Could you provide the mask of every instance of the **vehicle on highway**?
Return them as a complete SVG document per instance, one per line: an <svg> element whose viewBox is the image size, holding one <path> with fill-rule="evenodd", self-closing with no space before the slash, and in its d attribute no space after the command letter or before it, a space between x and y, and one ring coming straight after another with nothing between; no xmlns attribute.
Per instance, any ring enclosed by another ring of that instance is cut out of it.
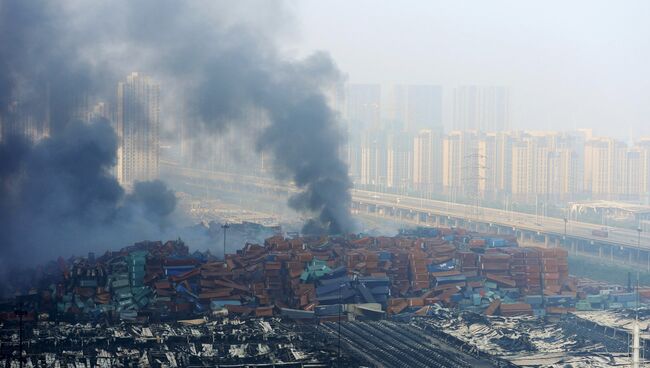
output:
<svg viewBox="0 0 650 368"><path fill-rule="evenodd" d="M608 231L606 228L602 228L600 229L596 229L592 230L592 235L600 237L608 237L609 232Z"/></svg>

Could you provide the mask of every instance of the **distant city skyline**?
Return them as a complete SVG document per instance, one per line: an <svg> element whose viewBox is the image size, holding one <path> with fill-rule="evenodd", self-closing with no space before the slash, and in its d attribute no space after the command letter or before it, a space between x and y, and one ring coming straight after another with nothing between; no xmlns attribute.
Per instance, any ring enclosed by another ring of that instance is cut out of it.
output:
<svg viewBox="0 0 650 368"><path fill-rule="evenodd" d="M401 132L389 129L376 129L363 132L360 141L351 141L349 150L361 154L348 156L350 175L358 187L365 189L443 198L453 201L471 198L501 201L511 199L525 203L545 202L559 204L586 199L627 200L650 204L650 138L639 138L631 145L611 137L593 135L591 130L567 131L569 132L520 130L486 132L477 130L457 130L445 133L433 130L422 130L417 133Z"/></svg>
<svg viewBox="0 0 650 368"><path fill-rule="evenodd" d="M598 134L612 136L628 142L637 135L650 135L650 74L647 69L650 59L650 28L646 27L650 13L650 3L640 0L628 1L614 5L607 1L561 1L524 2L509 0L481 1L414 1L410 3L362 1L349 2L337 0L325 2L308 0L295 3L297 35L289 49L300 56L318 49L330 53L349 83L402 84L422 84L439 85L448 90L464 85L500 85L510 88L512 107L512 126L521 129L548 129L557 130L591 128ZM451 104L451 94L446 93L445 106ZM451 112L446 111L444 119L450 122Z"/></svg>

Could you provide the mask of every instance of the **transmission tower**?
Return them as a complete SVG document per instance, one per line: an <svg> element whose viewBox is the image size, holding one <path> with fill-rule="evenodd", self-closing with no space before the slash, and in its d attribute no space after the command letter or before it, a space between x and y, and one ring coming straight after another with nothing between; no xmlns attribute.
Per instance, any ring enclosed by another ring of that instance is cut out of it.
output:
<svg viewBox="0 0 650 368"><path fill-rule="evenodd" d="M486 156L479 153L473 153L463 157L463 163L462 170L463 174L462 181L464 195L470 200L471 204L468 217L473 215L478 218L480 215L480 202L482 198L482 187L486 180L486 178L482 173L488 169L485 165Z"/></svg>

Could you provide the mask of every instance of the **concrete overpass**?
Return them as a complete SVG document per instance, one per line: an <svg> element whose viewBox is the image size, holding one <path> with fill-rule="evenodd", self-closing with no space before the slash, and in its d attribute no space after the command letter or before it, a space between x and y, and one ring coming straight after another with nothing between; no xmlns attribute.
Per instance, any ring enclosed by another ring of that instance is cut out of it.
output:
<svg viewBox="0 0 650 368"><path fill-rule="evenodd" d="M643 233L631 230L618 228L609 228L608 237L594 236L591 231L602 229L599 225L561 219L495 209L413 197L359 190L354 189L352 193L352 213L425 226L460 227L487 233L516 235L520 243L552 247L566 247L571 253L587 255L617 263L624 263L650 271L650 237ZM190 180L197 184L240 193L253 192L262 192L276 197L285 198L299 190L295 186L280 183L270 178L193 169L167 163L162 163L162 175L183 180Z"/></svg>
<svg viewBox="0 0 650 368"><path fill-rule="evenodd" d="M382 193L354 190L352 207L354 212L396 219L415 224L434 226L461 227L480 232L516 235L521 243L532 243L550 247L565 247L575 254L586 254L613 261L628 263L634 265L642 265L650 271L650 238L643 233L619 228L610 228L607 238L592 235L592 230L600 230L601 226L582 222L570 221L566 222L566 239L565 235L565 220L561 219L475 206Z"/></svg>

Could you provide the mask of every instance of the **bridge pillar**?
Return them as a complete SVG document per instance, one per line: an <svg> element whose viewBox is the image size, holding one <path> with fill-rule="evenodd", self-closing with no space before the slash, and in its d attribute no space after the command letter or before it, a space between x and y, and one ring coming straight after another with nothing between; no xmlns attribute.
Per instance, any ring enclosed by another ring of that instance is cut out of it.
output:
<svg viewBox="0 0 650 368"><path fill-rule="evenodd" d="M577 254L577 242L575 241L571 241L571 249L572 253Z"/></svg>
<svg viewBox="0 0 650 368"><path fill-rule="evenodd" d="M599 254L599 258L602 258L603 254L603 248L600 244L598 247Z"/></svg>
<svg viewBox="0 0 650 368"><path fill-rule="evenodd" d="M633 260L633 258L632 253L633 253L631 249L628 249L628 264L632 264Z"/></svg>
<svg viewBox="0 0 650 368"><path fill-rule="evenodd" d="M613 262L613 248L615 247L611 246L610 247L610 262Z"/></svg>
<svg viewBox="0 0 650 368"><path fill-rule="evenodd" d="M544 246L547 247L549 246L550 239L549 235L544 235Z"/></svg>

